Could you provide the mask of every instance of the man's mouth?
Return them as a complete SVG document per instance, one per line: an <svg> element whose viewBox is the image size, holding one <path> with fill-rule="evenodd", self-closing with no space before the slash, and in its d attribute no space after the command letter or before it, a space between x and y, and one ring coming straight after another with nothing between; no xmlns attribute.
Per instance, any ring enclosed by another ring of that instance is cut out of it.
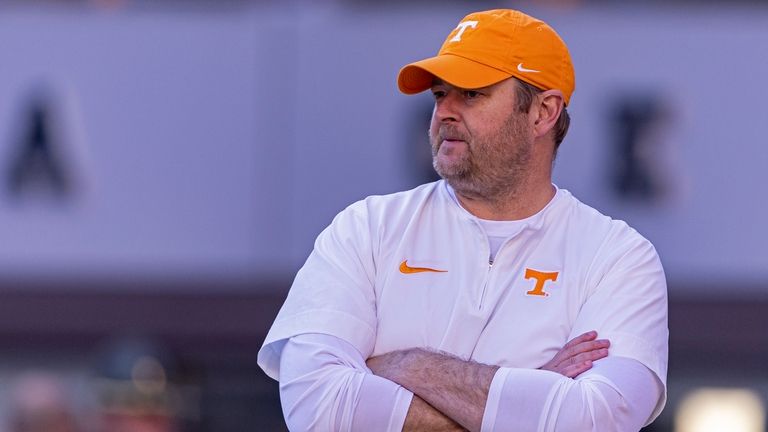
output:
<svg viewBox="0 0 768 432"><path fill-rule="evenodd" d="M452 155L456 151L460 151L466 147L466 141L453 137L450 138L446 137L440 142L439 149L439 153L445 155Z"/></svg>

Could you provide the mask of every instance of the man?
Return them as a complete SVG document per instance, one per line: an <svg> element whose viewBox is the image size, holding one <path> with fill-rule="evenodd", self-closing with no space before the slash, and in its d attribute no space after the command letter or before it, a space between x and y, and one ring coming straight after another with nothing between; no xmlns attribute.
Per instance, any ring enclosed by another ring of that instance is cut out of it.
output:
<svg viewBox="0 0 768 432"><path fill-rule="evenodd" d="M344 209L318 238L260 352L259 363L270 376L279 379L284 414L291 430L632 431L652 421L664 407L667 357L667 304L665 276L653 246L624 223L605 217L550 182L555 152L569 127L566 109L574 88L574 73L566 45L547 24L514 10L495 10L469 14L448 36L438 56L404 66L397 79L402 92L409 94L431 89L435 99L430 135L435 167L443 180L405 192L368 198Z"/></svg>

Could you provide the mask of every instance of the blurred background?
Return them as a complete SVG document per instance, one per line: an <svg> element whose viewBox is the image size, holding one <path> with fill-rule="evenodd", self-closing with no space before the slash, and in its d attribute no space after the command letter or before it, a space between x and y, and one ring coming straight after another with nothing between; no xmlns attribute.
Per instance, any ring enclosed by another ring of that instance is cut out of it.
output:
<svg viewBox="0 0 768 432"><path fill-rule="evenodd" d="M768 83L768 5L758 1L545 1L531 2L320 0L184 0L0 0L0 431L285 431L275 384L256 367L256 353L316 235L347 205L368 195L403 190L434 179L426 137L431 97L399 95L394 78L401 65L435 54L448 32L470 11L502 7L519 8L550 23L569 44L577 74L577 87L569 110L574 122L557 158L555 182L602 212L627 221L656 245L667 270L670 299L669 401L663 415L645 431L708 432L764 432L768 382L768 207L763 186L768 183Z"/></svg>

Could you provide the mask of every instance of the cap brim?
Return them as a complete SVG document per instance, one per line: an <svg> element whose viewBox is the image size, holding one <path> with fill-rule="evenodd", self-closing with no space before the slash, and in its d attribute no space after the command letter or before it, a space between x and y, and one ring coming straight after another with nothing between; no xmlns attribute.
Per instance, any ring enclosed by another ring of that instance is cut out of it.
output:
<svg viewBox="0 0 768 432"><path fill-rule="evenodd" d="M459 56L448 54L443 54L406 65L400 71L398 77L398 86L401 92L407 94L416 94L428 89L432 86L435 77L457 87L470 89L486 87L513 76L511 74Z"/></svg>

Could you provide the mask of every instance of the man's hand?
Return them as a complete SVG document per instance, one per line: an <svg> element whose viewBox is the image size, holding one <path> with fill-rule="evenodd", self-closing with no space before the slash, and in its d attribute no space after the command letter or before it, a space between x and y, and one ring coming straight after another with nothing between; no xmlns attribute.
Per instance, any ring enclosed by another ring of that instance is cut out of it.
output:
<svg viewBox="0 0 768 432"><path fill-rule="evenodd" d="M570 341L548 362L539 369L555 372L570 378L573 378L586 371L592 368L593 361L607 357L610 344L609 340L597 340L597 331L590 331L575 338Z"/></svg>

